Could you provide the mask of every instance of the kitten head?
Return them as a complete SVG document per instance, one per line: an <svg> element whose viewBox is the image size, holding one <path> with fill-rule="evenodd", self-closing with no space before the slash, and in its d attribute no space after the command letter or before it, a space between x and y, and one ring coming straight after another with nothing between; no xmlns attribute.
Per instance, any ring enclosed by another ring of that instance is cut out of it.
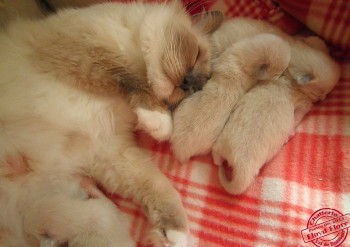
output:
<svg viewBox="0 0 350 247"><path fill-rule="evenodd" d="M207 35L208 35L218 28L223 20L223 15L219 12L210 12L195 16L191 18L178 2L156 6L145 18L144 24L141 28L141 43L147 69L147 74L148 80L158 98L172 105L177 103L187 95L202 88L211 75L210 56L210 48Z"/></svg>
<svg viewBox="0 0 350 247"><path fill-rule="evenodd" d="M292 51L291 60L286 73L291 77L297 87L302 91L313 101L323 100L326 96L334 87L338 81L340 76L340 66L328 55L328 51L323 41L315 37L312 37L301 40L297 40L292 47Z"/></svg>

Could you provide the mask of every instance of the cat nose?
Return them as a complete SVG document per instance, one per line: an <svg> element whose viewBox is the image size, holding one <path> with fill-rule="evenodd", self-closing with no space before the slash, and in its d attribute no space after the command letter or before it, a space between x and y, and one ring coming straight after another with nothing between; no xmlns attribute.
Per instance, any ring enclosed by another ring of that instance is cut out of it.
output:
<svg viewBox="0 0 350 247"><path fill-rule="evenodd" d="M181 85L180 86L181 89L185 91L193 90L195 92L201 90L201 88L198 82L197 83L197 79L190 71L185 77Z"/></svg>
<svg viewBox="0 0 350 247"><path fill-rule="evenodd" d="M188 80L187 78L186 80L186 76L185 78L180 86L181 89L185 91L186 91L190 90L191 86L189 81Z"/></svg>

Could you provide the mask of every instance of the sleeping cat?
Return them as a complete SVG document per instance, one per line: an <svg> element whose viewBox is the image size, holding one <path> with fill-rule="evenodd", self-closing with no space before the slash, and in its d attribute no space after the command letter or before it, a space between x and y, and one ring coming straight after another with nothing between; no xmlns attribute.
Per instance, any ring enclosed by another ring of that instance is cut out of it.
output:
<svg viewBox="0 0 350 247"><path fill-rule="evenodd" d="M238 100L237 96L231 96L236 90L227 88L218 93L214 86L219 83L211 79L201 92L193 95L184 101L179 106L174 113L174 132L171 138L171 147L177 159L182 162L186 162L191 157L196 155L209 153L216 139L219 135L221 130ZM301 54L303 49L307 50L310 49L307 45L286 34L279 29L266 22L247 18L234 18L223 23L218 30L213 33L212 38L213 49L212 50L214 58L228 52L234 44L243 40L256 39L256 35L269 34L278 36L288 43L291 51L290 62L287 69L291 76L298 84L302 85L312 80L312 69L308 63L300 61L298 54ZM261 48L261 51L252 47L251 51L242 52L242 58L240 64L249 61L252 57L256 59L261 59L262 68L273 70L274 68L282 74L286 66L285 62L289 62L289 52L284 50L276 44L270 46L269 41L265 42L261 39L261 43L265 43L265 49ZM213 74L216 70L220 71L217 76L231 77L231 79L223 79L228 82L237 75L237 71L229 67L230 61L223 61L218 63L214 63ZM211 103L208 107L203 107L208 100L212 103L212 96L216 98L215 105ZM248 41L246 50L250 49ZM278 52L277 56L274 55L273 51ZM317 85L311 89L316 91ZM314 84L310 83L308 87L312 87ZM272 77L263 79L274 79ZM222 117L211 117L213 115ZM228 103L231 100L226 98L231 98L232 102ZM203 104L198 104L198 102L203 102ZM214 95L221 95L217 97Z"/></svg>
<svg viewBox="0 0 350 247"><path fill-rule="evenodd" d="M0 163L5 163L6 159L21 154L28 163L28 169L34 177L39 176L58 181L56 188L59 192L64 177L74 184L74 177L89 176L110 191L132 199L143 207L153 227L154 245L159 246L185 246L187 226L185 213L179 195L168 180L154 165L146 152L137 147L132 133L137 121L153 136L160 139L169 134L168 124L170 116L166 106L175 104L184 97L192 86L200 87L210 75L208 36L222 22L222 16L216 13L204 15L193 22L178 2L163 4L119 4L113 3L97 5L82 9L67 9L46 19L35 21L24 20L11 24L0 36ZM118 234L124 234L126 226L120 221L116 222L107 216L111 211L110 204L103 201L71 199L71 193L52 193L51 187L39 186L40 190L33 189L27 197L27 187L2 175L0 189L2 195L8 195L8 200L2 200L0 217L1 235L12 234L10 246L38 246L41 237L51 237L61 243L68 242L69 246L120 246L116 239L117 233L110 235L102 229L109 229L116 225L125 229ZM83 225L85 221L93 222L88 229L83 228L78 231L64 231L54 211L45 211L45 219L51 219L39 228L35 224L43 211L36 211L36 198L42 198L40 208L48 208L58 203L55 196L59 196L63 217L70 217L70 213L74 211L72 226ZM14 185L20 196L12 196L8 182ZM13 212L11 220L7 221L7 211ZM28 179L29 184L35 180ZM138 119L133 110L139 115Z"/></svg>
<svg viewBox="0 0 350 247"><path fill-rule="evenodd" d="M266 82L256 86L245 95L235 108L213 147L213 159L215 164L219 165L219 181L226 191L232 194L239 194L244 192L252 182L262 166L278 153L283 145L293 134L295 128L310 109L313 102L324 99L339 79L340 71L339 66L324 51L325 44L319 39L311 36L303 41L312 47L308 47L301 41L296 41L292 53L294 58L285 74L277 80ZM300 85L300 80L294 80L297 70L301 76L309 74L311 79Z"/></svg>
<svg viewBox="0 0 350 247"><path fill-rule="evenodd" d="M115 47L113 52L104 44L105 40L100 39L101 44L93 44L93 49L81 46L75 52L78 58L72 56L69 51L65 52L62 46L67 46L68 39L42 48L36 59L40 60L40 56L51 56L51 53L60 53L59 59L66 59L72 66L62 66L56 62L56 58L52 59L46 64L37 64L44 71L53 68L56 76L64 78L67 82L71 83L85 91L112 96L116 91L121 92L132 106L138 117L138 123L137 128L143 130L159 141L169 139L172 132L172 119L168 108L172 108L179 103L182 99L195 91L200 90L210 76L209 55L209 45L205 35L211 33L221 24L223 17L220 12L215 11L200 15L201 18L192 18L197 27L191 33L186 29L182 29L174 23L168 23L164 33L156 29L161 29L160 24L148 27L147 18L155 18L151 16L145 17L145 23L137 23L141 27L136 26L138 18L130 16L127 21L126 26L121 25L114 27L118 33L113 36L119 40L119 48ZM55 7L80 6L85 4L81 1L66 1L58 0L53 2ZM67 29L64 34L58 33L50 39L63 39L59 36L64 35L71 36L75 43L84 37L74 37L67 33L76 31ZM104 10L96 6L93 14L97 15ZM183 12L173 13L178 18L182 18ZM95 34L106 32L110 27L95 32ZM171 42L163 42L162 36L166 36ZM14 7L10 4L5 2L5 9ZM91 0L84 5L102 1L96 0ZM98 56L99 61L91 61L87 58L94 58ZM161 53L151 48L158 46ZM50 18L50 22L55 22L54 18ZM85 33L91 32L86 28ZM72 10L70 15L74 15L74 11ZM95 26L100 25L97 20ZM150 36L157 36L158 40ZM155 41L150 45L150 40ZM26 17L30 14L22 14ZM188 21L185 25L191 25ZM84 54L85 49L89 52ZM126 36L122 38L117 35ZM157 62L159 59L162 63Z"/></svg>
<svg viewBox="0 0 350 247"><path fill-rule="evenodd" d="M249 38L243 39L232 44L227 49L223 50L219 57L213 61L213 73L211 78L201 91L196 93L183 101L174 112L174 132L171 138L171 146L175 155L180 162L185 162L192 156L209 152L224 126L232 110L243 95L258 82L279 77L287 67L290 59L290 48L287 42L275 35L271 34L260 34Z"/></svg>

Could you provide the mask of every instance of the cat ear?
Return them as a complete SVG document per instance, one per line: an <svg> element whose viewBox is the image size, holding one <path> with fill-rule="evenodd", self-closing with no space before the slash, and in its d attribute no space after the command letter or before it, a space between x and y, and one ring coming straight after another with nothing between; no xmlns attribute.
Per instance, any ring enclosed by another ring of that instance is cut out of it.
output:
<svg viewBox="0 0 350 247"><path fill-rule="evenodd" d="M315 77L311 74L299 74L294 76L294 80L296 81L299 86L303 86L307 84L313 80L314 78Z"/></svg>
<svg viewBox="0 0 350 247"><path fill-rule="evenodd" d="M208 34L212 33L220 26L224 19L224 16L222 12L218 11L211 11L207 12L203 12L195 15L190 18L192 18L192 22L196 28L203 32L203 33Z"/></svg>
<svg viewBox="0 0 350 247"><path fill-rule="evenodd" d="M313 73L311 72L298 71L298 70L291 68L289 68L288 71L293 80L295 81L298 86L304 86L308 84L315 79L315 77Z"/></svg>

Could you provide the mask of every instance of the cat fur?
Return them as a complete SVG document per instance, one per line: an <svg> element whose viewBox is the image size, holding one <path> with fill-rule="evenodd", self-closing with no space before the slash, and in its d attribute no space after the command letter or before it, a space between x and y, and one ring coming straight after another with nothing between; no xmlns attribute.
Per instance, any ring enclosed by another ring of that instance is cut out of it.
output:
<svg viewBox="0 0 350 247"><path fill-rule="evenodd" d="M241 194L247 190L263 165L274 157L294 133L296 127L315 102L323 99L333 88L340 76L339 65L324 51L325 43L316 37L311 37L295 43L292 53L293 59L288 69L281 78L263 83L252 88L238 103L215 143L212 152L214 163L219 165L219 180L224 189L230 194ZM300 85L301 79L307 75L309 80ZM305 48L305 42L310 47ZM299 74L301 78L294 79ZM319 44L323 44L320 48Z"/></svg>
<svg viewBox="0 0 350 247"><path fill-rule="evenodd" d="M223 51L218 58L213 61L213 71L212 76L201 92L196 93L183 101L173 113L174 123L174 131L171 140L171 147L177 159L181 162L185 162L191 157L196 155L209 153L215 141L219 135L235 105L246 92L257 83L262 80L271 79L279 77L288 66L290 55L290 48L287 42L275 35L271 34L260 34L249 38L243 39L234 43Z"/></svg>
<svg viewBox="0 0 350 247"><path fill-rule="evenodd" d="M55 189L60 190L63 177L86 176L100 184L110 193L117 193L124 197L129 198L143 207L156 235L153 239L154 246L186 246L187 220L180 196L165 176L155 167L149 154L135 145L133 131L137 124L137 108L149 110L154 102L176 103L187 93L180 89L184 77L189 73L204 83L210 73L209 52L207 45L207 33L201 31L217 27L217 19L211 18L197 27L179 3L153 4L130 3L126 4L108 3L80 9L68 9L41 20L19 20L9 24L0 36L0 163L6 163L7 158L22 154L28 161L28 168L35 178L25 180L34 184L37 176L59 181ZM24 242L6 243L12 246L38 246L40 239L49 236L61 243L65 241L71 246L120 246L115 236L124 235L128 226L116 219L107 201L80 200L77 206L67 194L63 193L58 200L49 196L40 201L40 208L49 208L59 201L63 208L56 209L63 214L62 219L72 216L72 226L81 224L81 228L67 233L53 213L47 212L46 223L39 229L36 225L38 212L29 210L38 202L33 199L51 191L51 187L40 186L38 181L31 194L27 197L27 185L11 181L8 184L4 174L0 188L2 192L1 233L11 233L11 240ZM158 111L171 118L170 113L163 108ZM92 222L87 229L83 229L85 220ZM160 129L151 129L151 135L156 136ZM114 228L113 236L103 229ZM11 220L7 220L7 212L13 212ZM138 83L142 84L144 94L140 93ZM67 183L78 184L73 179ZM20 224L26 228L18 231ZM15 204L24 211L16 210Z"/></svg>

